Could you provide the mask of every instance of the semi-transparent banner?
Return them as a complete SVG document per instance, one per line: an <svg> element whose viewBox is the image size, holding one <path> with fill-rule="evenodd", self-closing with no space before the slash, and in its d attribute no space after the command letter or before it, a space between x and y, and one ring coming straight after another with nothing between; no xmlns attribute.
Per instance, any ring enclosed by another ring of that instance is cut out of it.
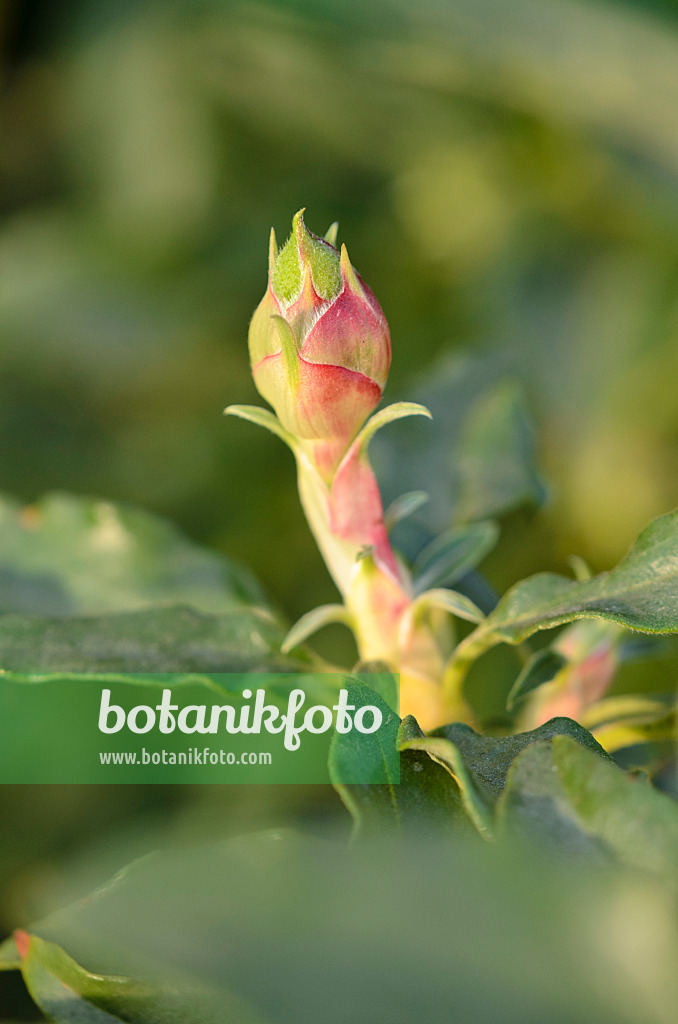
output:
<svg viewBox="0 0 678 1024"><path fill-rule="evenodd" d="M247 784L298 783L393 784L399 782L399 763L395 739L398 724L397 677L387 674L193 674L97 675L69 673L61 677L3 672L0 676L0 783L124 784L175 783Z"/></svg>

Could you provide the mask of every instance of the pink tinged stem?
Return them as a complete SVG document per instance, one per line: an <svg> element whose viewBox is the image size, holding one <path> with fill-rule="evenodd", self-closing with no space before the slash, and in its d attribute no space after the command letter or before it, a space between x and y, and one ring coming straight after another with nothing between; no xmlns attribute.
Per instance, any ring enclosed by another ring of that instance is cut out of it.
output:
<svg viewBox="0 0 678 1024"><path fill-rule="evenodd" d="M401 574L385 527L382 501L377 482L366 455L364 447L359 441L354 443L338 467L331 486L330 515L330 528L335 535L354 544L357 549L371 549L375 565L398 585L402 584Z"/></svg>

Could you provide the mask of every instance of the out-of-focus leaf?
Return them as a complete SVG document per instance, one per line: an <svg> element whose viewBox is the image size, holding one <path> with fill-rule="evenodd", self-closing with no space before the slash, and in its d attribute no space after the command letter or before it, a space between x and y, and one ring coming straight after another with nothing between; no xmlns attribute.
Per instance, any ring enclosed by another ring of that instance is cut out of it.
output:
<svg viewBox="0 0 678 1024"><path fill-rule="evenodd" d="M521 391L514 382L503 382L488 394L481 397L472 410L464 426L457 457L460 483L456 517L463 521L471 521L499 515L523 504L541 504L546 494L535 467L535 448L533 432L525 410Z"/></svg>
<svg viewBox="0 0 678 1024"><path fill-rule="evenodd" d="M453 1013L465 1023L577 1024L586 1019L602 1024L666 1024L675 1010L678 987L674 966L678 952L678 932L670 896L660 879L613 867L544 857L526 844L430 840L419 833L396 841L392 835L354 845L276 830L210 846L162 852L136 860L91 894L27 929L60 946L91 971L130 976L130 962L145 977L170 977L177 986L182 973L235 992L279 1024L341 1024L347 1020L400 1021L411 1013L420 1024L439 1024ZM651 958L636 970L639 927ZM657 980L655 1011L648 1009L647 983ZM43 890L42 903L54 903Z"/></svg>
<svg viewBox="0 0 678 1024"><path fill-rule="evenodd" d="M387 530L391 529L393 525L412 514L429 500L427 493L420 491L413 491L400 496L393 501L384 513L384 520Z"/></svg>
<svg viewBox="0 0 678 1024"><path fill-rule="evenodd" d="M170 1020L175 1024L221 1024L225 1020L238 1024L261 1024L262 1018L222 989L218 993L187 983L155 985L120 976L93 974L81 967L57 945L21 931L17 938L17 946L21 946L22 958L21 969L27 988L38 1006L48 1018L59 1024L112 1024L115 1020L133 1024L161 1024Z"/></svg>
<svg viewBox="0 0 678 1024"><path fill-rule="evenodd" d="M182 603L205 612L218 613L239 604L264 604L260 588L247 570L187 539L171 523L138 509L65 494L49 494L30 507L6 496L0 498L0 611L43 615L88 614L136 610L153 604Z"/></svg>
<svg viewBox="0 0 678 1024"><path fill-rule="evenodd" d="M660 874L678 886L678 805L670 798L654 789L647 781L631 777L613 764L575 741L569 736L554 736L552 743L534 743L516 759L509 772L506 787L498 805L499 814L505 828L524 827L550 841L579 848L598 849L602 855L612 855L627 864Z"/></svg>
<svg viewBox="0 0 678 1024"><path fill-rule="evenodd" d="M630 725L644 725L651 726L663 722L675 712L665 701L630 694L626 695L608 697L599 701L582 713L582 723L590 730L602 728L609 725L622 723Z"/></svg>
<svg viewBox="0 0 678 1024"><path fill-rule="evenodd" d="M414 396L431 410L432 422L423 428L421 424L396 425L374 441L375 463L388 499L395 499L404 486L428 492L431 500L416 516L437 534L454 522L486 519L528 502L539 503L545 493L534 466L534 449L531 430L517 386L505 378L505 366L501 359L457 357L441 363L413 389Z"/></svg>
<svg viewBox="0 0 678 1024"><path fill-rule="evenodd" d="M442 588L427 591L419 595L413 604L413 613L415 617L424 610L435 609L443 611L455 617L475 623L483 622L484 616L482 611L467 597L459 592Z"/></svg>
<svg viewBox="0 0 678 1024"><path fill-rule="evenodd" d="M260 671L299 667L299 660L287 659L279 653L283 632L272 616L265 610L241 606L223 615L208 615L184 607L166 607L92 617L46 618L12 615L0 616L0 668L21 673L106 672L130 672L135 673Z"/></svg>
<svg viewBox="0 0 678 1024"><path fill-rule="evenodd" d="M420 593L432 587L451 586L479 564L495 545L499 536L498 526L492 521L484 521L459 527L446 532L424 548L414 564L415 580L415 592Z"/></svg>
<svg viewBox="0 0 678 1024"><path fill-rule="evenodd" d="M553 680L558 673L567 663L567 659L561 654L550 647L534 654L523 668L508 694L506 704L507 710L512 711L518 703L538 687Z"/></svg>

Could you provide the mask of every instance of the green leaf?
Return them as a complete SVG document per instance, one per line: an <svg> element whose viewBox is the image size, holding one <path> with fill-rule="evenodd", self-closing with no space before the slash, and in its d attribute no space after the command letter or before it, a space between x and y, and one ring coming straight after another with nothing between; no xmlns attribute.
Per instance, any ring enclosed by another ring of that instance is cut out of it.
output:
<svg viewBox="0 0 678 1024"><path fill-rule="evenodd" d="M331 780L339 790L360 780L364 784L385 786L391 794L398 781L396 742L400 722L397 716L379 695L361 682L348 677L346 683L349 705L360 705L371 704L379 708L383 716L383 727L375 733L363 734L354 728L344 734L336 732L332 740L329 762Z"/></svg>
<svg viewBox="0 0 678 1024"><path fill-rule="evenodd" d="M233 405L224 409L224 415L233 415L237 417L263 427L280 438L294 453L298 446L295 437L286 430L276 416L269 410L256 406Z"/></svg>
<svg viewBox="0 0 678 1024"><path fill-rule="evenodd" d="M8 971L21 969L21 959L15 943L14 937L12 935L0 944L0 971Z"/></svg>
<svg viewBox="0 0 678 1024"><path fill-rule="evenodd" d="M378 661L364 661L358 663L353 669L351 675L345 677L373 690L387 703L390 709L397 713L399 701L399 676L391 670L386 663Z"/></svg>
<svg viewBox="0 0 678 1024"><path fill-rule="evenodd" d="M282 644L282 653L287 653L324 627L331 624L341 623L352 629L353 625L353 617L344 605L333 604L318 607L303 615L289 631Z"/></svg>
<svg viewBox="0 0 678 1024"><path fill-rule="evenodd" d="M446 768L457 781L467 814L482 836L488 839L494 839L495 830L493 805L505 786L507 774L513 761L526 747L557 735L567 734L604 757L608 756L592 736L576 722L565 718L556 718L532 731L507 737L481 736L468 726L460 723L447 725L426 736L410 737L404 744L406 748L424 751Z"/></svg>
<svg viewBox="0 0 678 1024"><path fill-rule="evenodd" d="M643 531L629 553L616 568L586 581L574 581L552 574L540 574L517 584L506 595L482 627L511 643L519 643L538 630L548 628L580 618L602 618L621 623L630 628L653 633L666 633L678 630L678 510L655 520Z"/></svg>
<svg viewBox="0 0 678 1024"><path fill-rule="evenodd" d="M533 730L509 736L499 737L481 735L465 724L457 723L444 726L434 731L430 736L443 738L454 744L460 751L468 768L485 791L497 797L505 787L508 770L515 759L526 747L543 740L549 740L558 735L566 735L609 761L608 755L588 731L576 722L568 718L555 718Z"/></svg>
<svg viewBox="0 0 678 1024"><path fill-rule="evenodd" d="M476 623L482 622L485 617L478 607L466 596L453 590L441 589L434 589L419 595L413 604L412 613L416 615L430 608L438 609L446 612L455 617Z"/></svg>
<svg viewBox="0 0 678 1024"><path fill-rule="evenodd" d="M363 427L353 443L364 455L373 436L385 426L397 420L413 416L421 416L431 419L431 413L426 407L418 403L401 401L390 405L374 414Z"/></svg>
<svg viewBox="0 0 678 1024"><path fill-rule="evenodd" d="M111 1024L121 1021L131 1024L163 1024L168 1021L178 1024L221 1024L225 1020L240 1024L260 1024L262 1018L222 989L216 992L184 982L180 984L151 984L120 976L94 974L82 968L58 946L33 935L18 932L23 954L21 967L23 977L30 994L43 1013L57 1024Z"/></svg>
<svg viewBox="0 0 678 1024"><path fill-rule="evenodd" d="M447 531L424 548L417 558L414 565L415 581L415 592L420 593L432 587L451 586L479 564L494 547L499 537L499 529L496 523L488 520L460 527Z"/></svg>
<svg viewBox="0 0 678 1024"><path fill-rule="evenodd" d="M485 621L459 645L451 661L447 682L449 693L455 692L465 667L485 650L499 642L518 644L536 632L579 619L603 619L619 623L632 629L653 633L667 633L678 631L678 510L655 520L643 531L626 557L613 569L588 580L576 581L550 573L533 576L512 587Z"/></svg>
<svg viewBox="0 0 678 1024"><path fill-rule="evenodd" d="M434 535L444 531L453 523L491 518L521 505L539 503L544 499L544 489L534 465L534 447L531 430L516 384L505 379L505 361L495 356L483 357L456 354L443 360L423 377L420 383L407 391L431 410L432 422L426 425L415 422L395 426L375 439L372 454L386 503L397 497L404 488L430 493L430 501L416 516Z"/></svg>
<svg viewBox="0 0 678 1024"><path fill-rule="evenodd" d="M446 831L464 829L463 811L457 785L447 772L425 755L421 756L415 751L404 750L399 754L401 728L408 736L411 729L419 731L413 718L402 723L374 691L351 682L347 687L350 695L379 706L384 714L391 713L390 727L386 737L389 746L387 750L371 736L361 736L354 731L345 735L334 734L329 760L330 778L354 820L354 835L363 837L391 830L420 834L423 830ZM351 776L365 779L365 765L372 765L373 782L350 785Z"/></svg>
<svg viewBox="0 0 678 1024"><path fill-rule="evenodd" d="M184 607L168 607L94 617L42 618L11 615L0 617L0 669L23 673L104 672L159 673L166 672L230 672L264 670L300 666L299 660L287 659L280 654L282 631L272 616L265 610L241 607L223 615L207 615Z"/></svg>
<svg viewBox="0 0 678 1024"><path fill-rule="evenodd" d="M9 497L0 497L0 612L18 612L41 615L88 614L135 610L155 604L186 603L203 612L217 613L241 604L264 604L263 595L250 573L217 553L206 550L184 537L172 524L139 509L91 499L51 493L29 507Z"/></svg>
<svg viewBox="0 0 678 1024"><path fill-rule="evenodd" d="M388 531L398 522L412 514L429 500L427 493L422 491L412 491L399 496L389 506L384 515L384 521Z"/></svg>
<svg viewBox="0 0 678 1024"><path fill-rule="evenodd" d="M447 739L421 735L409 735L402 738L401 749L405 752L420 751L445 768L458 785L463 805L469 817L481 835L488 839L493 838L493 823L492 800L485 787L468 767L458 747Z"/></svg>
<svg viewBox="0 0 678 1024"><path fill-rule="evenodd" d="M539 687L553 680L558 673L568 662L564 656L552 648L548 648L534 654L525 665L509 692L506 702L507 711L512 711L527 695Z"/></svg>
<svg viewBox="0 0 678 1024"><path fill-rule="evenodd" d="M535 442L532 429L525 410L521 388L514 381L503 381L490 393L481 397L472 410L465 424L458 450L458 468L460 483L456 517L464 522L500 515L519 505L534 503L539 504L544 500L545 491L534 467Z"/></svg>
<svg viewBox="0 0 678 1024"><path fill-rule="evenodd" d="M607 759L603 759L568 736L554 736L552 743L534 743L516 759L510 770L505 790L497 806L504 829L525 828L542 836L549 836L578 849L597 850L602 857L611 854L624 863L659 874L678 886L678 805L670 798L652 788L646 781L629 776Z"/></svg>

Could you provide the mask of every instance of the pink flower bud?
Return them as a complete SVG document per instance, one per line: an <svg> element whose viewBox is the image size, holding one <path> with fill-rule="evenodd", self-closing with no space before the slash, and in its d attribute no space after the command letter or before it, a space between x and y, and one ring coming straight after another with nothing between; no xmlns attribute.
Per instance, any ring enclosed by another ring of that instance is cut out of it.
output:
<svg viewBox="0 0 678 1024"><path fill-rule="evenodd" d="M250 322L249 347L254 380L261 395L272 405L284 427L296 437L313 443L315 462L323 475L329 478L355 435L380 400L390 367L391 347L388 325L378 302L351 265L345 247L339 252L331 243L312 234L305 228L301 211L294 217L292 235L279 253L272 232L268 290Z"/></svg>

